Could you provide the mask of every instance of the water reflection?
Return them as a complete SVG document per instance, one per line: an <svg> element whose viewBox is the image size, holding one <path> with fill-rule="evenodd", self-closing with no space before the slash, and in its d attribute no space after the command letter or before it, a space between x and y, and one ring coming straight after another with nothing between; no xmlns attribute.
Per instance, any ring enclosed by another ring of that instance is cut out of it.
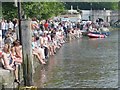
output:
<svg viewBox="0 0 120 90"><path fill-rule="evenodd" d="M105 88L103 87L112 88L117 88L118 80L118 43L117 30L116 32L112 32L111 36L107 38L103 39L94 39L84 38L67 43L61 48L55 56L51 57L50 58L48 64L44 66L41 66L37 68L37 72L35 75L35 85L39 87L56 88L64 87L67 88L75 87L79 88L80 87L85 88L89 87L90 88L96 88L94 87L101 88Z"/></svg>

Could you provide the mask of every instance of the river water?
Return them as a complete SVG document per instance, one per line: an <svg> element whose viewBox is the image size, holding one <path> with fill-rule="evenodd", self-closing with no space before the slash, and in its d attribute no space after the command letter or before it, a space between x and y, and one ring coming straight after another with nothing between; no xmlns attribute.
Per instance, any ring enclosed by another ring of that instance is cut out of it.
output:
<svg viewBox="0 0 120 90"><path fill-rule="evenodd" d="M104 39L91 39L86 37L66 43L63 46L57 53L55 56L50 57L48 62L46 66L40 65L36 70L36 72L34 76L35 85L40 88L117 88L118 86L118 31L112 31L110 36Z"/></svg>

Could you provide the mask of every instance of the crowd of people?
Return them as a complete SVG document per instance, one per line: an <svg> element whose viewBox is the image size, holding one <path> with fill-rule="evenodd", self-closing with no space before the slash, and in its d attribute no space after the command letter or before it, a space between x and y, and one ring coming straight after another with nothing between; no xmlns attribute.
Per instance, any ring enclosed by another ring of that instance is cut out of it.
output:
<svg viewBox="0 0 120 90"><path fill-rule="evenodd" d="M47 20L39 21L35 18L33 18L31 22L32 40L32 54L37 57L41 64L45 65L47 60L50 56L54 56L57 52L57 50L59 50L66 41L71 40L76 38L80 38L82 35L80 30L79 23L75 23L68 21L51 20ZM0 47L1 51L0 56L1 59L0 60L2 64L2 67L5 69L13 71L15 76L15 82L20 83L20 82L18 79L18 66L22 64L23 61L22 56L22 45L20 45L20 41L18 39L18 21L17 19L9 20L9 21L2 19L2 20L0 23L1 28L2 32L2 46Z"/></svg>
<svg viewBox="0 0 120 90"><path fill-rule="evenodd" d="M97 28L95 29L96 31L99 29L99 25L97 24L93 24L90 22L84 23L67 21L53 20L54 19L44 20L40 21L35 18L34 17L31 21L31 25L32 39L32 52L33 56L36 56L41 64L45 65L47 63L47 59L51 56L53 56L57 53L57 49L58 50L62 47L65 42L80 38L82 37L82 35L81 31L85 29L91 31L89 30L93 30L93 28ZM4 69L10 70L14 72L15 78L14 82L20 83L20 81L18 79L18 66L22 64L23 60L22 55L22 45L20 45L18 29L18 20L16 19L10 20L6 20L2 19L2 20L0 23L0 25L2 33L2 43L0 47L1 51L0 56L0 60Z"/></svg>
<svg viewBox="0 0 120 90"><path fill-rule="evenodd" d="M45 65L47 60L50 56L54 56L57 52L57 50L59 50L65 42L80 38L82 37L82 30L86 29L87 30L93 30L93 28L97 28L95 30L97 31L99 28L99 24L93 24L90 22L85 23L68 21L54 20L55 19L44 20L40 21L35 18L34 17L31 21L31 25L32 39L32 52L33 56L36 56L41 64ZM18 38L19 37L18 24L19 26L18 21L17 19L9 20L2 19L2 20L0 23L0 25L2 33L2 43L0 46L1 51L0 52L0 60L2 64L3 68L9 70L14 71L15 78L15 82L20 83L20 82L18 79L18 66L22 64L22 45L20 45L20 42ZM101 23L100 25L102 25Z"/></svg>

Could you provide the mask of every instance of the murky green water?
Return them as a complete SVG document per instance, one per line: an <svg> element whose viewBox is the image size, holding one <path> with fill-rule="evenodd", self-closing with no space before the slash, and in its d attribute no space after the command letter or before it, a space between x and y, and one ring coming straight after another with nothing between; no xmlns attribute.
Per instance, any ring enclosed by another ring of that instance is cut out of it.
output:
<svg viewBox="0 0 120 90"><path fill-rule="evenodd" d="M41 66L37 68L37 71L34 76L35 81L35 85L38 87L53 88L94 88L117 88L118 86L118 31L113 31L110 36L104 39L94 39L84 38L67 43L59 50L55 56L51 57L50 58L48 64L45 66Z"/></svg>

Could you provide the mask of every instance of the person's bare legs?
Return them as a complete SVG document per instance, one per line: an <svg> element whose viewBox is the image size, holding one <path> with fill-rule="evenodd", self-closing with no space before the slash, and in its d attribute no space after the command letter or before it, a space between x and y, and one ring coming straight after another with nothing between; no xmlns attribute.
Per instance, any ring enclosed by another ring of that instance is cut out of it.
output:
<svg viewBox="0 0 120 90"><path fill-rule="evenodd" d="M14 70L9 64L9 59L8 61L5 55L4 57L4 61L3 59L4 64L4 68L10 70Z"/></svg>
<svg viewBox="0 0 120 90"><path fill-rule="evenodd" d="M18 78L18 65L15 66L14 74L15 78L14 82L18 82L16 83L20 84L20 82Z"/></svg>
<svg viewBox="0 0 120 90"><path fill-rule="evenodd" d="M53 48L53 46L49 46L50 54L50 55L54 55Z"/></svg>
<svg viewBox="0 0 120 90"><path fill-rule="evenodd" d="M42 58L41 59L40 55L37 55L38 58L42 64L46 64Z"/></svg>
<svg viewBox="0 0 120 90"><path fill-rule="evenodd" d="M40 47L37 51L39 55L40 55L43 60L45 59L44 49L41 48Z"/></svg>
<svg viewBox="0 0 120 90"><path fill-rule="evenodd" d="M39 60L42 64L46 64L43 60L39 54L34 52L33 54L36 55Z"/></svg>
<svg viewBox="0 0 120 90"><path fill-rule="evenodd" d="M52 49L53 47L53 51L56 55L56 45L53 45Z"/></svg>

